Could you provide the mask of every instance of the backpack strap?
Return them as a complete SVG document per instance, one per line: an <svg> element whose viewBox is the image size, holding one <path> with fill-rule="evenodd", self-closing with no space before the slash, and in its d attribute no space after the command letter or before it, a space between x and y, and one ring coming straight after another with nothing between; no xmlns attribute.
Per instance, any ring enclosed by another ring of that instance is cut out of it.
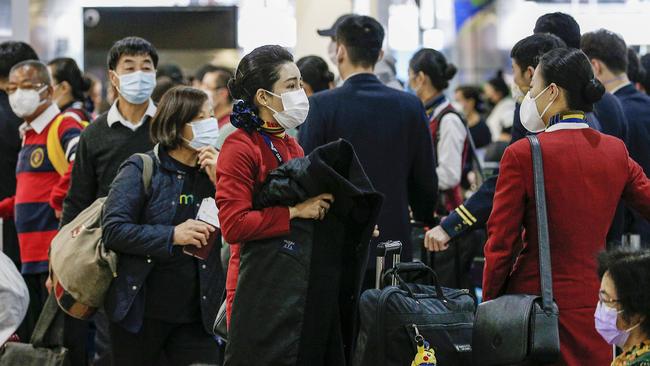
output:
<svg viewBox="0 0 650 366"><path fill-rule="evenodd" d="M71 117L67 113L63 113L57 116L49 130L47 135L46 146L48 157L57 173L62 176L66 173L69 167L69 163L59 137L59 130L61 124L66 117ZM77 121L84 128L89 124L87 121Z"/></svg>
<svg viewBox="0 0 650 366"><path fill-rule="evenodd" d="M143 163L143 167L142 180L146 195L148 195L150 190L153 173L153 164L154 166L153 160L150 156L144 153L139 153L135 155L137 155L142 159Z"/></svg>

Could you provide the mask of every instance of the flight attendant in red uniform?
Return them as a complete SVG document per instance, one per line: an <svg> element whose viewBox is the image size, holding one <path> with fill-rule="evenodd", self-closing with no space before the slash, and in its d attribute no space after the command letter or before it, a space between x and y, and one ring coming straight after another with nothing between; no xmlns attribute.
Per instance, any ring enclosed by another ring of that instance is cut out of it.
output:
<svg viewBox="0 0 650 366"><path fill-rule="evenodd" d="M589 61L579 49L554 49L543 56L534 74L530 90L522 104L520 116L524 127L533 132L542 132L539 136L543 156L554 295L560 310L560 329L561 359L557 365L593 366L610 365L612 358L612 349L596 332L594 321L599 289L596 255L605 249L606 235L612 221L618 201L622 198L645 217L650 219L650 182L638 164L631 159L622 141L589 128L584 120L584 113L592 110L593 103L600 99L605 89L594 77ZM488 239L485 249L486 260L483 283L484 299L489 300L504 294L540 294L537 227L530 142L526 139L522 139L507 149L501 163L493 210L488 222Z"/></svg>
<svg viewBox="0 0 650 366"><path fill-rule="evenodd" d="M229 83L230 92L237 101L234 106L230 122L239 129L227 137L219 155L216 174L217 180L216 198L223 237L232 246L226 282L227 316L229 323L239 272L240 246L247 242L289 234L289 223L292 218L323 219L333 201L332 194L319 195L293 207L271 207L253 211L252 201L255 190L261 186L269 172L289 160L304 156L303 150L294 138L284 132L296 127L304 122L309 109L309 102L303 89L300 72L289 52L279 46L264 46L254 50L242 59L233 78Z"/></svg>

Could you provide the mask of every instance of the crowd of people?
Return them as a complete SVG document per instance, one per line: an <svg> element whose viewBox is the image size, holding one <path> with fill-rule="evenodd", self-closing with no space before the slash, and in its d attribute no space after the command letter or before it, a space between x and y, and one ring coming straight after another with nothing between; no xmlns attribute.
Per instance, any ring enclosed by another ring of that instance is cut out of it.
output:
<svg viewBox="0 0 650 366"><path fill-rule="evenodd" d="M371 17L346 14L318 34L332 39L327 51L338 70L338 77L318 55L297 58L281 46L263 45L243 57L236 68L207 64L188 79L177 64L160 64L156 46L137 36L116 41L107 55L107 85L82 71L72 58L57 58L44 64L26 42L0 43L0 167L5 171L0 184L0 217L4 218L0 278L0 342L29 341L47 298L53 296L49 246L58 231L103 196L102 245L118 255L118 268L102 306L88 322L59 311L55 325L61 328L72 365L228 365L226 340L214 334L214 325L224 301L227 323L231 327L240 271L246 264L241 248L257 241L289 235L296 220L324 220L338 205L333 192L318 192L294 204L259 207L255 195L275 169L340 139L350 142L371 185L384 196L359 290L375 287L375 244L389 239L403 242L402 261L424 260L435 266L455 258L443 255L453 245L468 252L455 272L469 273L473 256L485 256L481 287L484 301L506 294L540 293L537 223L531 151L527 135L538 134L543 155L554 295L560 310L561 365L648 365L650 356L650 264L650 96L650 55L638 56L619 35L605 29L581 34L578 23L568 14L552 13L539 18L531 34L515 44L510 52L513 80L510 84L499 69L484 85L453 85L458 69L440 50L424 48L412 55L403 87L395 77L395 63L383 55L384 27ZM218 214L218 225L197 219L197 214L213 207ZM412 221L428 227L422 243L412 240ZM487 231L487 240L476 239L468 246L460 243L479 230ZM633 251L623 245L630 236L638 237L642 248ZM479 179L482 164L498 162L498 168Z"/></svg>

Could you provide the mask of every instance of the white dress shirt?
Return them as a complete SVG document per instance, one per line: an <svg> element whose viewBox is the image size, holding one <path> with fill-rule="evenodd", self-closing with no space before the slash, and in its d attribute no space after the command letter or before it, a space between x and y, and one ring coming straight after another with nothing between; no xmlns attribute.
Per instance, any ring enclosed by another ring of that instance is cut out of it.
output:
<svg viewBox="0 0 650 366"><path fill-rule="evenodd" d="M438 178L438 188L441 190L448 190L460 184L462 174L463 156L463 152L467 135L467 130L462 120L455 113L447 113L439 123L439 139L436 151L438 164L436 171ZM433 116L437 116L442 110L451 104L446 100L434 109Z"/></svg>
<svg viewBox="0 0 650 366"><path fill-rule="evenodd" d="M114 123L118 122L124 126L132 130L132 131L136 131L144 122L147 116L152 117L155 115L157 109L152 100L150 99L145 113L142 117L137 123L133 123L127 120L120 112L117 106L118 101L116 100L111 107L108 113L107 118L107 123L110 128Z"/></svg>

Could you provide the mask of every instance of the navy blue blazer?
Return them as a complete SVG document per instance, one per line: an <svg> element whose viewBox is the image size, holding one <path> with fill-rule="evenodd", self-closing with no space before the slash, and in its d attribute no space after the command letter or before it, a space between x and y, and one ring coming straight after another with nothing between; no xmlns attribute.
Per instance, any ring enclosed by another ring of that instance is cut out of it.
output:
<svg viewBox="0 0 650 366"><path fill-rule="evenodd" d="M630 155L643 169L646 175L650 174L650 97L645 94L638 91L632 84L628 84L613 94L620 100L628 122L628 141L627 145ZM650 224L634 211L633 213L633 221L627 229L630 232L640 233L642 240L647 247L650 243Z"/></svg>
<svg viewBox="0 0 650 366"><path fill-rule="evenodd" d="M158 145L147 154L153 158L154 166L149 195L145 194L142 179L143 162L139 156L133 155L123 163L112 185L104 205L102 240L107 249L115 251L118 255L118 277L113 280L105 299L105 308L108 318L134 334L140 330L144 317L146 279L158 260L169 258L172 253L172 244L174 229L173 222L179 197L182 191L185 172L179 171L172 165L158 158ZM225 287L225 274L221 265L219 246L215 245L206 261L198 260L200 302L203 326L207 333L212 334L214 321L218 312ZM214 186L206 176L197 181L195 191L198 198L195 202L201 202L205 198L214 196ZM220 243L219 237L215 243Z"/></svg>
<svg viewBox="0 0 650 366"><path fill-rule="evenodd" d="M376 243L387 240L400 240L405 246L402 252L402 260L409 261L413 258L410 241L409 205L416 220L431 222L437 200L437 177L435 171L435 158L428 123L423 105L415 96L385 86L372 74L358 74L347 79L341 87L315 94L310 99L310 110L306 121L300 129L298 141L307 155L317 147L341 138L351 142L367 175L375 188L385 196L378 223L381 236L370 244L373 250ZM372 257L369 266L375 266Z"/></svg>

